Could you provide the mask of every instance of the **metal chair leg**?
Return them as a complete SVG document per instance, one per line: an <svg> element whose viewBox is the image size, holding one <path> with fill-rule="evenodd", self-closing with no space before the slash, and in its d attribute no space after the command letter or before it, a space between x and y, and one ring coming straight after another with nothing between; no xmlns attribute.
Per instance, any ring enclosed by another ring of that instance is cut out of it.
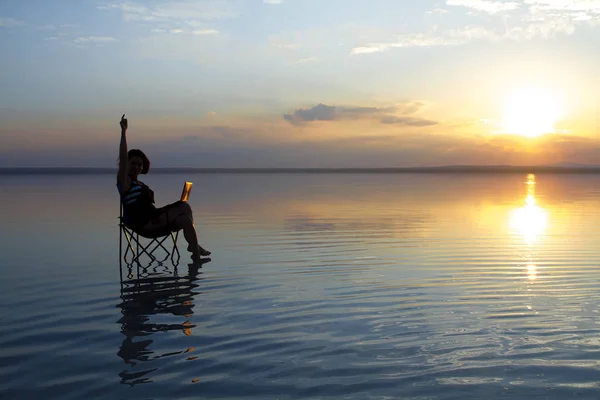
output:
<svg viewBox="0 0 600 400"><path fill-rule="evenodd" d="M179 264L180 258L180 254L178 248L177 243L179 232L178 230L174 236L172 231L170 234L173 241L173 249L171 253L171 260L175 267ZM176 253L177 255L177 261L174 260L174 257Z"/></svg>
<svg viewBox="0 0 600 400"><path fill-rule="evenodd" d="M127 264L140 263L141 256L145 254L149 257L151 263L155 261L162 265L169 257L174 265L178 265L181 256L177 246L178 232L174 235L172 231L169 234L162 237L151 239L145 246L141 243L139 235L122 224L120 224L120 233L119 250L120 254L123 254L122 258ZM160 248L167 254L162 260L158 260L153 253ZM170 251L164 243L170 236L172 243L172 248ZM127 241L126 246L125 253L122 252L124 243L123 242L123 235ZM131 253L131 260L128 260L129 253Z"/></svg>

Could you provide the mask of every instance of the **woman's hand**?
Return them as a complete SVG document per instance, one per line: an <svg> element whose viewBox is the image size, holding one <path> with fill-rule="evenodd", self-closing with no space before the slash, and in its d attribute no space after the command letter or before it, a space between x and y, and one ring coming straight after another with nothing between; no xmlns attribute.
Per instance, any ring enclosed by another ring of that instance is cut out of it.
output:
<svg viewBox="0 0 600 400"><path fill-rule="evenodd" d="M124 113L120 121L121 130L126 131L128 127L128 121L125 117L125 115Z"/></svg>
<svg viewBox="0 0 600 400"><path fill-rule="evenodd" d="M128 127L128 123L124 113L120 121L121 130L121 134L119 152L119 167L117 175L117 180L121 185L121 191L124 192L129 190L130 186L127 177L127 156L128 152L126 135L126 131Z"/></svg>

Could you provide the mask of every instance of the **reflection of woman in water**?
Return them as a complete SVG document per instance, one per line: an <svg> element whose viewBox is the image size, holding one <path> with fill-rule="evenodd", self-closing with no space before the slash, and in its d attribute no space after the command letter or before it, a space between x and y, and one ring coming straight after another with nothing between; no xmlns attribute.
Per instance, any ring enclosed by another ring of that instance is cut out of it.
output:
<svg viewBox="0 0 600 400"><path fill-rule="evenodd" d="M133 149L128 151L127 146L126 133L128 126L128 122L124 114L120 122L121 130L121 137L119 155L119 168L117 176L117 186L123 206L123 223L139 234L146 237L160 237L172 232L183 230L184 236L188 244L188 251L192 252L192 262L199 262L201 256L207 256L211 253L198 244L196 232L191 208L187 202L178 201L160 208L154 207L154 192L147 186L138 180L138 174L148 174L150 166L149 160L141 150Z"/></svg>
<svg viewBox="0 0 600 400"><path fill-rule="evenodd" d="M202 278L199 269L203 263L210 262L210 258L203 258L201 262L190 265L186 276L171 275L152 276L124 281L121 275L121 318L117 321L121 326L121 332L125 337L117 353L129 367L119 373L122 383L132 385L152 382L152 375L156 374L161 364L152 361L160 358L179 355L190 352L191 348L174 351L172 347L161 347L161 340L156 341L162 332L181 331L185 336L190 336L195 325L190 320L194 312L194 297L198 294L195 290L199 285ZM175 318L154 318L155 315L171 315Z"/></svg>

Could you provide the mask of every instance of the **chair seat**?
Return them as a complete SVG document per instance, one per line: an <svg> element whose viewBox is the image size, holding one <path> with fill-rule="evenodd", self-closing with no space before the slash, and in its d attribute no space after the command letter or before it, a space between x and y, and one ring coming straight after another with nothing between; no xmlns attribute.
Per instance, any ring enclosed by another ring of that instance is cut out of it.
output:
<svg viewBox="0 0 600 400"><path fill-rule="evenodd" d="M169 228L161 229L154 230L150 231L133 227L123 222L121 218L121 225L126 228L142 237L149 239L155 239L170 235L173 232Z"/></svg>
<svg viewBox="0 0 600 400"><path fill-rule="evenodd" d="M148 231L133 228L125 224L121 221L120 225L121 239L125 236L127 243L126 250L123 259L128 264L135 262L139 262L139 257L143 254L148 255L151 260L161 263L171 256L171 260L175 266L178 264L180 255L177 246L177 241L179 232L173 232L167 229ZM165 251L166 255L164 259L158 261L152 253L159 248ZM173 246L170 252L163 243L171 237ZM138 237L142 237L151 241L143 246L139 241ZM130 252L133 258L128 262L127 257ZM122 247L122 243L120 239L120 248ZM134 248L134 244L137 249Z"/></svg>
<svg viewBox="0 0 600 400"><path fill-rule="evenodd" d="M172 232L168 229L164 230L145 231L141 230L133 231L139 235L148 239L155 239L170 235L171 233Z"/></svg>

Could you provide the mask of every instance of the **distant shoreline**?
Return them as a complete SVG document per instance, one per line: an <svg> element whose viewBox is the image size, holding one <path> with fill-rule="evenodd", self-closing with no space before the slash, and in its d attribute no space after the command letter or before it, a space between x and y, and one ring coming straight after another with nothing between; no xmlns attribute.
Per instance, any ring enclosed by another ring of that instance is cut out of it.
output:
<svg viewBox="0 0 600 400"><path fill-rule="evenodd" d="M572 174L591 174L600 173L600 166L435 166L433 167L401 167L379 168L183 168L152 168L152 174L177 174L181 173L200 174L288 174L292 173L299 174L316 174L320 173L331 174L355 174L359 173L386 174L419 173L452 173L456 174L483 173L535 173ZM0 175L91 175L116 174L116 168L88 168L54 167L50 168L41 167L39 168L0 168Z"/></svg>

